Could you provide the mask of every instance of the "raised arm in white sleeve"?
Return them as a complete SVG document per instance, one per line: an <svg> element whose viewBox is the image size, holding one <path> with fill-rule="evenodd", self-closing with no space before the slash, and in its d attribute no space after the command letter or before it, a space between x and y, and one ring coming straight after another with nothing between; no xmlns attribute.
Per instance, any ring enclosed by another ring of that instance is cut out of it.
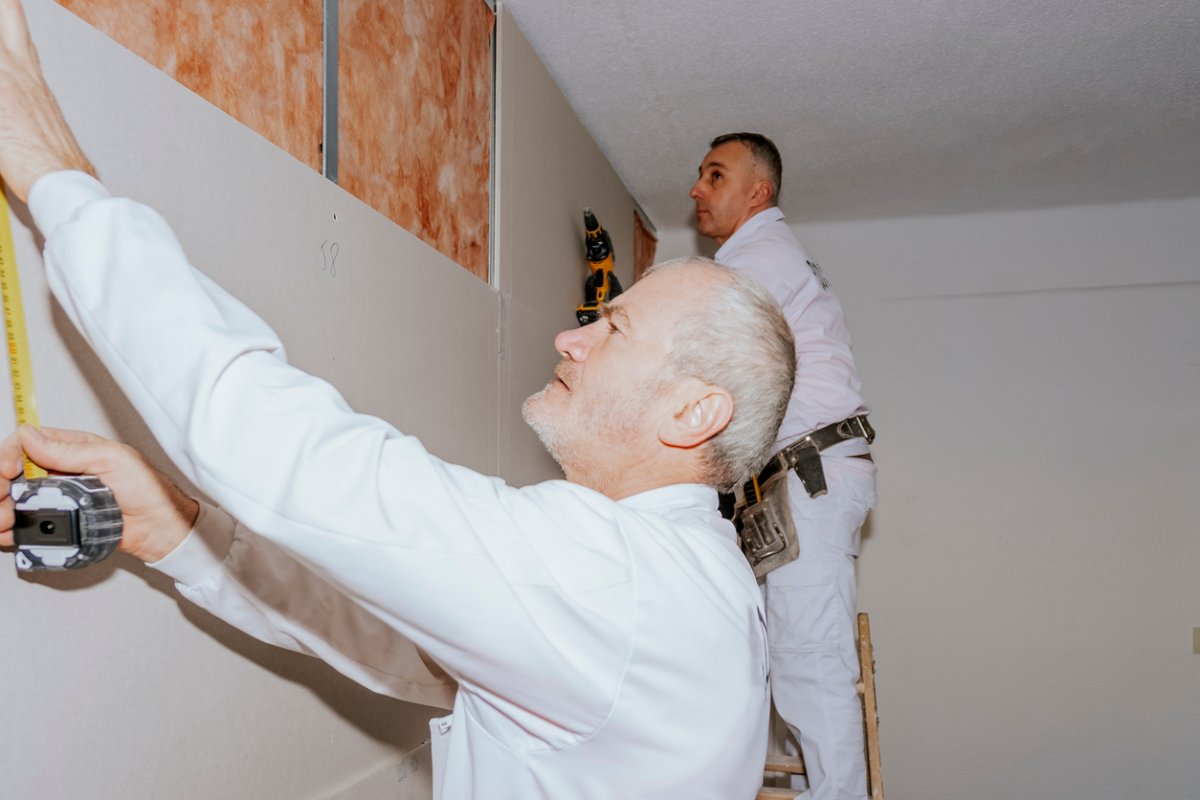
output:
<svg viewBox="0 0 1200 800"><path fill-rule="evenodd" d="M136 407L173 461L204 491L250 529L281 546L360 605L431 655L456 679L536 714L544 710L547 686L563 676L557 697L572 697L593 678L603 685L627 653L628 643L590 620L569 619L579 605L529 601L521 587L538 587L569 595L627 582L628 566L615 521L597 518L588 542L576 542L569 532L597 515L583 496L595 493L566 483L530 494L429 455L418 441L376 418L353 412L331 385L288 365L279 339L259 317L191 266L166 222L152 208L111 196L97 180L80 172L61 172L41 177L30 194L30 206L46 238L46 267L53 292ZM564 650L556 639L560 627L595 641L579 642L588 657L572 664L575 647ZM545 566L556 560L592 565L552 575ZM604 712L579 700L578 710L588 717ZM611 509L599 503L599 518Z"/></svg>
<svg viewBox="0 0 1200 800"><path fill-rule="evenodd" d="M286 550L246 529L224 512L201 501L200 514L190 535L175 550L151 566L173 578L181 595L221 619L264 642L320 658L351 679L373 691L402 700L450 709L457 685L411 643L295 559Z"/></svg>

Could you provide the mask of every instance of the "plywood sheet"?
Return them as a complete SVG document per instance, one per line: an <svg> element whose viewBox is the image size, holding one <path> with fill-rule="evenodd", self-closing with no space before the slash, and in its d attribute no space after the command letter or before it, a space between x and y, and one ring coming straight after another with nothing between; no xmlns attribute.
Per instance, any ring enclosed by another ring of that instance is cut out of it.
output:
<svg viewBox="0 0 1200 800"><path fill-rule="evenodd" d="M231 0L95 0L58 0L64 7L314 169L321 168L322 102L322 40L323 20L321 0L294 0L248 3Z"/></svg>
<svg viewBox="0 0 1200 800"><path fill-rule="evenodd" d="M488 274L489 190L491 122L491 32L494 16L482 0L341 0L339 50L339 181L348 190L486 281Z"/></svg>
<svg viewBox="0 0 1200 800"><path fill-rule="evenodd" d="M488 279L491 148L491 33L494 17L482 0L344 0L339 5L339 179L344 188L482 279ZM274 0L258 3L212 0L59 0L60 4L318 172L322 167L323 17L321 0Z"/></svg>

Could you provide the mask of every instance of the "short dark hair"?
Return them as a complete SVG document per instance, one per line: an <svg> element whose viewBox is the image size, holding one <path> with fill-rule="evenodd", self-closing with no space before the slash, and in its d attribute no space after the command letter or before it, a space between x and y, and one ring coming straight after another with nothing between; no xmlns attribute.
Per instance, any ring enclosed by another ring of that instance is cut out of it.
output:
<svg viewBox="0 0 1200 800"><path fill-rule="evenodd" d="M768 177L772 187L772 202L778 205L778 199L781 188L782 168L782 160L778 149L774 143L767 137L758 133L748 132L738 132L719 135L710 142L710 149L729 142L740 142L748 147L754 160L767 169Z"/></svg>

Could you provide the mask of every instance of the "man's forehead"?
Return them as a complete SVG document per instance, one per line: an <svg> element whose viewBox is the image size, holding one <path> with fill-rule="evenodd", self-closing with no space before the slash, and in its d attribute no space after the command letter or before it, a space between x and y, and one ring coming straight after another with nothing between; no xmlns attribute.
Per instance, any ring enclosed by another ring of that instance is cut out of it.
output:
<svg viewBox="0 0 1200 800"><path fill-rule="evenodd" d="M714 156L711 151L704 159L698 169L701 173L706 169L716 167L721 168L725 168L726 164L720 160L720 158Z"/></svg>
<svg viewBox="0 0 1200 800"><path fill-rule="evenodd" d="M751 151L742 141L732 140L723 143L711 149L704 158L700 167L700 171L713 167L728 169L732 166L746 163L750 159Z"/></svg>
<svg viewBox="0 0 1200 800"><path fill-rule="evenodd" d="M727 170L729 168L731 159L728 158L726 154L719 154L715 150L708 153L697 170L702 173L707 170L715 168Z"/></svg>
<svg viewBox="0 0 1200 800"><path fill-rule="evenodd" d="M624 321L628 326L639 328L643 334L661 326L671 327L670 321L677 318L695 303L704 292L711 278L707 271L686 265L681 265L665 269L652 271L636 283L632 287L606 306L607 311L618 323Z"/></svg>

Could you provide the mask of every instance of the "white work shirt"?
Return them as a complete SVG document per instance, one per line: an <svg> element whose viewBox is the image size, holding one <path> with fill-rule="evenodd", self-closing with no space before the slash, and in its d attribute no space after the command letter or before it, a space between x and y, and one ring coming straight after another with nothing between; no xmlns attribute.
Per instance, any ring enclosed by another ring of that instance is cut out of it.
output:
<svg viewBox="0 0 1200 800"><path fill-rule="evenodd" d="M189 265L169 226L153 209L110 196L101 184L80 172L59 172L40 178L30 194L30 208L46 239L46 265L52 290L179 468L244 526L207 507L187 541L158 565L178 580L185 595L263 640L313 653L373 690L420 702L451 702L451 683L422 664L415 644L458 683L451 716L433 723L437 796L442 800L753 798L761 781L768 713L767 660L761 593L709 486L675 484L618 501L564 480L520 488L440 460L381 419L355 413L330 385L288 365L278 338L261 319Z"/></svg>
<svg viewBox="0 0 1200 800"><path fill-rule="evenodd" d="M760 212L742 224L715 254L715 261L751 275L768 290L781 306L795 338L797 362L795 384L776 444L781 447L814 430L867 411L851 348L851 340L843 310L820 271L786 223L781 209L774 207Z"/></svg>

